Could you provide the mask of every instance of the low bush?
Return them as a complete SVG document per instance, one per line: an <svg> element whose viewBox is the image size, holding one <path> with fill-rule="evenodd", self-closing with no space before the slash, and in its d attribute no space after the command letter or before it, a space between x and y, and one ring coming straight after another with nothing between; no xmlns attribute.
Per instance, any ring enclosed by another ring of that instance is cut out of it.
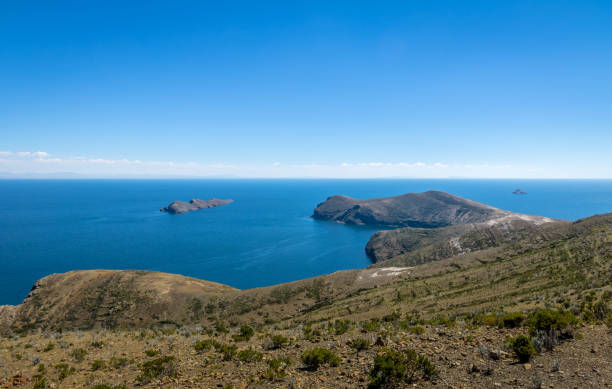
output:
<svg viewBox="0 0 612 389"><path fill-rule="evenodd" d="M107 366L106 365L105 361L101 360L97 360L93 362L92 363L91 367L92 371L95 371L103 369Z"/></svg>
<svg viewBox="0 0 612 389"><path fill-rule="evenodd" d="M424 356L417 353L413 350L409 349L403 352L391 349L387 349L374 358L374 366L369 373L370 381L368 388L372 389L385 388L395 388L399 386L403 383L412 383L418 373L424 379L431 379L439 373L433 364Z"/></svg>
<svg viewBox="0 0 612 389"><path fill-rule="evenodd" d="M302 332L306 340L311 340L315 339L315 337L321 336L321 332L317 329L313 329L311 325L304 325L302 329Z"/></svg>
<svg viewBox="0 0 612 389"><path fill-rule="evenodd" d="M199 353L210 350L214 345L216 341L215 341L211 339L203 339L205 340L198 341L194 343L194 349Z"/></svg>
<svg viewBox="0 0 612 389"><path fill-rule="evenodd" d="M34 381L34 385L31 387L34 389L40 389L49 388L50 386L50 384L47 378L43 376L38 376Z"/></svg>
<svg viewBox="0 0 612 389"><path fill-rule="evenodd" d="M121 358L112 357L109 363L110 367L115 368L113 369L118 369L122 367L127 366L129 363L128 359L126 358L121 357Z"/></svg>
<svg viewBox="0 0 612 389"><path fill-rule="evenodd" d="M232 360L236 354L237 350L237 346L215 342L214 344L215 350L223 355L223 360L226 361Z"/></svg>
<svg viewBox="0 0 612 389"><path fill-rule="evenodd" d="M328 331L332 334L336 335L340 335L344 334L348 331L350 323L350 321L346 320L335 320L334 323L330 322L328 326Z"/></svg>
<svg viewBox="0 0 612 389"><path fill-rule="evenodd" d="M159 353L159 351L158 350L148 349L150 350L146 350L145 353L148 357L153 357L158 355Z"/></svg>
<svg viewBox="0 0 612 389"><path fill-rule="evenodd" d="M529 361L533 355L537 353L535 348L530 338L524 335L521 335L515 338L511 338L508 340L508 344L512 350L519 360L519 361L524 363Z"/></svg>
<svg viewBox="0 0 612 389"><path fill-rule="evenodd" d="M73 374L75 372L75 368L74 367L70 367L67 363L61 363L56 365L55 364L55 369L58 374L59 381L60 380L62 380Z"/></svg>
<svg viewBox="0 0 612 389"><path fill-rule="evenodd" d="M525 315L520 312L514 312L512 313L506 313L501 317L498 326L506 328L515 328L520 327L523 323L525 319Z"/></svg>
<svg viewBox="0 0 612 389"><path fill-rule="evenodd" d="M98 384L94 386L93 389L127 389L126 385L120 385L102 384Z"/></svg>
<svg viewBox="0 0 612 389"><path fill-rule="evenodd" d="M71 351L70 356L77 362L82 362L87 354L87 352L86 350L81 348L78 348Z"/></svg>
<svg viewBox="0 0 612 389"><path fill-rule="evenodd" d="M373 332L377 331L380 327L380 322L375 318L368 321L367 321L362 324L362 331L365 332Z"/></svg>
<svg viewBox="0 0 612 389"><path fill-rule="evenodd" d="M254 329L248 326L241 326L240 329L240 333L238 334L233 335L232 338L236 341L249 341L254 334Z"/></svg>
<svg viewBox="0 0 612 389"><path fill-rule="evenodd" d="M278 349L283 347L284 346L289 344L289 339L281 335L273 335L271 336L270 337L270 343L268 347L268 349Z"/></svg>
<svg viewBox="0 0 612 389"><path fill-rule="evenodd" d="M546 309L541 309L533 313L526 322L529 327L532 343L538 352L543 349L550 350L562 339L570 339L574 337L574 327L578 321L576 317L571 313L567 311Z"/></svg>
<svg viewBox="0 0 612 389"><path fill-rule="evenodd" d="M42 351L44 352L48 352L54 349L55 347L54 343L48 343L43 349Z"/></svg>
<svg viewBox="0 0 612 389"><path fill-rule="evenodd" d="M289 357L281 357L266 361L269 367L263 374L264 379L272 380L279 380L283 379L286 375L286 368L291 365L292 361Z"/></svg>
<svg viewBox="0 0 612 389"><path fill-rule="evenodd" d="M142 384L146 384L150 382L155 379L158 379L165 376L172 377L176 377L177 371L175 362L175 358L172 356L166 356L151 360L146 362L142 364L141 374L136 378L138 382Z"/></svg>
<svg viewBox="0 0 612 389"><path fill-rule="evenodd" d="M261 361L263 358L263 354L254 350L250 347L249 348L241 350L237 355L237 359L243 362L254 362Z"/></svg>
<svg viewBox="0 0 612 389"><path fill-rule="evenodd" d="M577 318L571 313L567 311L546 309L541 309L534 312L529 318L527 322L528 325L532 334L536 331L543 331L548 332L553 331L557 331L562 334L568 331L573 325L577 324Z"/></svg>
<svg viewBox="0 0 612 389"><path fill-rule="evenodd" d="M323 348L317 348L310 350L306 351L301 355L301 359L308 369L312 370L316 370L322 365L326 364L332 366L336 366L340 365L341 361L340 357L339 357L331 351L327 349Z"/></svg>
<svg viewBox="0 0 612 389"><path fill-rule="evenodd" d="M351 341L350 346L358 352L364 350L365 350L371 347L370 341L364 338L358 338Z"/></svg>

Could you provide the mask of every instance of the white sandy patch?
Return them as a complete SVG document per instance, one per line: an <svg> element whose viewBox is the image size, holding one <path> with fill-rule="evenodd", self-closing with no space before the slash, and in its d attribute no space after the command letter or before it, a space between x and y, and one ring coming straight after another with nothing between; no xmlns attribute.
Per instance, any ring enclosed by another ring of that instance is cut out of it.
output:
<svg viewBox="0 0 612 389"><path fill-rule="evenodd" d="M513 220L521 220L533 223L535 225L540 225L546 223L553 222L553 219L546 217L537 216L522 214L510 214L505 216L487 221L486 224L489 226L497 225L498 224L511 222Z"/></svg>
<svg viewBox="0 0 612 389"><path fill-rule="evenodd" d="M384 268L381 268L376 271L369 276L373 278L380 276L395 276L400 275L404 272L413 268L414 267L388 267Z"/></svg>

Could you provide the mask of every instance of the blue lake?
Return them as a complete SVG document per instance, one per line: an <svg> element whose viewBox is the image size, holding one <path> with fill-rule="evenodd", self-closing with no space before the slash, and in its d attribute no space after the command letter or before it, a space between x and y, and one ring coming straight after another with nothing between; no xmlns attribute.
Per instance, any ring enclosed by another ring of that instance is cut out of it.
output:
<svg viewBox="0 0 612 389"><path fill-rule="evenodd" d="M344 269L361 268L370 264L364 252L365 243L375 230L367 227L354 227L313 220L309 217L317 204L336 193L362 198L386 196L437 189L512 211L573 220L595 214L612 211L612 180L416 180L0 180L0 304L16 304L21 302L34 282L45 275L77 269L143 269L177 273L245 288L269 285L318 275ZM225 206L178 215L162 214L159 209L174 200L207 199L212 197L231 198L236 202ZM528 191L528 195L512 195L512 191L518 188Z"/></svg>

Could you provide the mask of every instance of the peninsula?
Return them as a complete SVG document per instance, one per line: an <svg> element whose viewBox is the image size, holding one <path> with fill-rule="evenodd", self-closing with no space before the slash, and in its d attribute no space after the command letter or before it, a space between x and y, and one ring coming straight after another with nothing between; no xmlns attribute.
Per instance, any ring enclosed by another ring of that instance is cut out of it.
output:
<svg viewBox="0 0 612 389"><path fill-rule="evenodd" d="M160 209L161 212L167 212L171 214L180 214L201 209L211 208L220 206L228 204L234 201L231 199L219 199L213 198L209 200L193 199L188 202L179 201L175 201L165 207Z"/></svg>
<svg viewBox="0 0 612 389"><path fill-rule="evenodd" d="M466 223L481 222L507 215L509 212L444 192L434 190L421 193L409 193L393 197L366 199L365 200L352 198L345 196L333 196L318 205L315 209L312 217L321 220L332 220L342 223L357 225L368 225L386 227L407 227L434 228Z"/></svg>

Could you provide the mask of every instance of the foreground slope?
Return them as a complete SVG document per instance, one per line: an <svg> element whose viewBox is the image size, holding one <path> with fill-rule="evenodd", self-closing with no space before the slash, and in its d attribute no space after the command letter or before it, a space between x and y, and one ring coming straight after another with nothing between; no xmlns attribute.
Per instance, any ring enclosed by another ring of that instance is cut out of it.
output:
<svg viewBox="0 0 612 389"><path fill-rule="evenodd" d="M411 267L388 267L346 271L271 287L237 291L215 284L204 284L205 292L197 292L202 304L175 304L183 309L169 308L174 321L157 321L154 326L138 325L139 320L122 322L139 330L121 329L121 320L104 322L115 329L75 331L81 321L61 323L62 331L49 326L47 331L13 325L14 336L0 340L0 386L23 382L22 387L31 387L42 380L61 388L93 388L95 384L174 388L227 387L366 388L375 357L389 349L402 352L411 349L428 358L439 371L439 377L415 380L418 387L488 388L493 387L606 387L612 380L612 334L604 322L612 327L612 213L568 223L546 223L550 231L535 238L530 235L509 244L486 248ZM529 334L529 329L513 315L506 326L506 312L525 315L543 307L564 310L578 319L573 337L562 341L550 351L544 349L528 364L520 364L506 344L506 338ZM317 347L325 348L341 357L340 366L324 365L313 371L300 360L303 352ZM54 316L71 311L84 312L94 309L95 293L87 299L75 299L76 305L55 311ZM108 293L105 288L87 288L85 276L76 288L66 279L61 290L68 295L84 291ZM60 298L41 285L37 289L42 309L52 309L52 302ZM147 367L160 362L159 374L149 380ZM253 337L241 336L241 324L256 329ZM105 316L125 318L126 312L105 309ZM359 353L351 346L357 342L371 344ZM160 296L174 295L161 287L156 289ZM176 301L189 301L189 292ZM45 326L44 322L34 321L35 326ZM18 317L26 312L17 307ZM410 383L395 387L414 387ZM132 308L145 314L146 309ZM112 272L119 279L122 272Z"/></svg>

